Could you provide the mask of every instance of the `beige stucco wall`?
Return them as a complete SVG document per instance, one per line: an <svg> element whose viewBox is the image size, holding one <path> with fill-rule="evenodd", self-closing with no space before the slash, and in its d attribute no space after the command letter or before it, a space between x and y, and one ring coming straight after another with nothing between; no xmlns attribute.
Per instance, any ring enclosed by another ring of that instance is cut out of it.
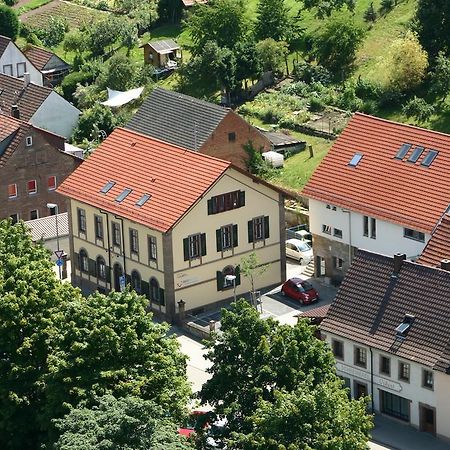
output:
<svg viewBox="0 0 450 450"><path fill-rule="evenodd" d="M435 390L438 394L436 397L436 432L438 436L443 437L450 440L450 375L438 371L434 371L434 376Z"/></svg>

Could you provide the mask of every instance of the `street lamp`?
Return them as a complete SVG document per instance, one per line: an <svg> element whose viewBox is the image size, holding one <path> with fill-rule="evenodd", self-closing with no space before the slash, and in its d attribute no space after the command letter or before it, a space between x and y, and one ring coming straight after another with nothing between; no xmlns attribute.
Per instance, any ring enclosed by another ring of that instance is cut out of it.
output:
<svg viewBox="0 0 450 450"><path fill-rule="evenodd" d="M230 274L225 276L225 280L229 282L233 282L233 288L234 298L234 302L236 302L236 276Z"/></svg>
<svg viewBox="0 0 450 450"><path fill-rule="evenodd" d="M58 254L59 254L60 248L59 238L58 219L58 205L54 203L47 203L47 207L50 211L54 209L55 214L56 230L57 248ZM61 265L58 265L59 277L60 281L62 278L62 269ZM58 255L58 260L59 258L59 256Z"/></svg>

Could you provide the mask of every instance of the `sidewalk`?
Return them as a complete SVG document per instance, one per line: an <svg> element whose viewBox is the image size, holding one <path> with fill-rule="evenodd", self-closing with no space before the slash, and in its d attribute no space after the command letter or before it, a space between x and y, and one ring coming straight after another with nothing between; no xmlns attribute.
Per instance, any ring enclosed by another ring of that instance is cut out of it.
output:
<svg viewBox="0 0 450 450"><path fill-rule="evenodd" d="M408 425L400 423L399 421L393 420L381 415L375 415L375 426L372 432L372 441L383 445L393 450L450 450L450 443L433 437L431 434L420 432L414 428Z"/></svg>

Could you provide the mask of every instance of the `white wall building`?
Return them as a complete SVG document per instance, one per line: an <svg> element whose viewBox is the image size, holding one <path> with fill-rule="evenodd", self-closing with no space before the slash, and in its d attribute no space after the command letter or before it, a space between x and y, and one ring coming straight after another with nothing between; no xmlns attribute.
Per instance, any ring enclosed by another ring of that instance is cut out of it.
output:
<svg viewBox="0 0 450 450"><path fill-rule="evenodd" d="M29 73L31 82L43 87L44 79L42 74L32 63L10 38L0 35L0 72L4 74L18 78L23 78L25 73Z"/></svg>
<svg viewBox="0 0 450 450"><path fill-rule="evenodd" d="M337 296L320 328L323 337L330 345L335 356L337 374L343 378L353 397L370 396L371 400L369 404L375 411L408 423L421 430L450 439L450 374L450 301L450 271L428 267L404 260L404 255L397 255L393 258L360 250L346 275Z"/></svg>

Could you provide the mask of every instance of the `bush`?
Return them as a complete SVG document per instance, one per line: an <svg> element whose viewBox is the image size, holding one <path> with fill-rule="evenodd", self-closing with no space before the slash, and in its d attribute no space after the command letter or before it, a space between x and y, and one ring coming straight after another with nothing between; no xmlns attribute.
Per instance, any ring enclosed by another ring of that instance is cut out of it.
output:
<svg viewBox="0 0 450 450"><path fill-rule="evenodd" d="M329 71L324 67L320 65L315 65L302 61L295 65L292 73L294 80L298 81L302 81L306 83L320 82L324 85L327 85L331 83L331 75Z"/></svg>
<svg viewBox="0 0 450 450"><path fill-rule="evenodd" d="M309 111L314 112L319 112L324 110L325 106L321 99L318 97L311 97L309 103Z"/></svg>
<svg viewBox="0 0 450 450"><path fill-rule="evenodd" d="M95 140L99 139L99 132L104 131L107 135L110 134L116 125L115 118L110 108L99 104L96 104L91 108L84 111L81 116L72 138L78 143L84 139Z"/></svg>
<svg viewBox="0 0 450 450"><path fill-rule="evenodd" d="M68 24L65 18L58 16L50 16L48 22L47 28L36 28L35 31L36 36L40 39L45 46L49 47L53 47L57 45L63 41L65 34L68 30Z"/></svg>
<svg viewBox="0 0 450 450"><path fill-rule="evenodd" d="M12 40L16 40L19 33L19 21L16 12L10 6L0 4L0 26L1 34L12 39Z"/></svg>
<svg viewBox="0 0 450 450"><path fill-rule="evenodd" d="M381 0L380 7L380 12L381 14L385 14L392 10L394 8L395 4L394 0Z"/></svg>
<svg viewBox="0 0 450 450"><path fill-rule="evenodd" d="M408 117L414 117L420 122L425 122L434 114L435 110L434 106L426 102L423 98L419 98L415 96L405 104L402 109L404 114Z"/></svg>
<svg viewBox="0 0 450 450"><path fill-rule="evenodd" d="M373 2L371 2L369 6L364 13L364 20L367 22L375 22L377 18L377 13L373 5Z"/></svg>
<svg viewBox="0 0 450 450"><path fill-rule="evenodd" d="M374 82L369 81L359 77L355 85L355 94L362 99L367 99L378 100L382 93L382 89L380 85Z"/></svg>
<svg viewBox="0 0 450 450"><path fill-rule="evenodd" d="M72 95L75 93L78 84L85 84L93 81L91 74L86 72L72 72L65 77L61 84L63 95L65 99L71 102L74 100Z"/></svg>

